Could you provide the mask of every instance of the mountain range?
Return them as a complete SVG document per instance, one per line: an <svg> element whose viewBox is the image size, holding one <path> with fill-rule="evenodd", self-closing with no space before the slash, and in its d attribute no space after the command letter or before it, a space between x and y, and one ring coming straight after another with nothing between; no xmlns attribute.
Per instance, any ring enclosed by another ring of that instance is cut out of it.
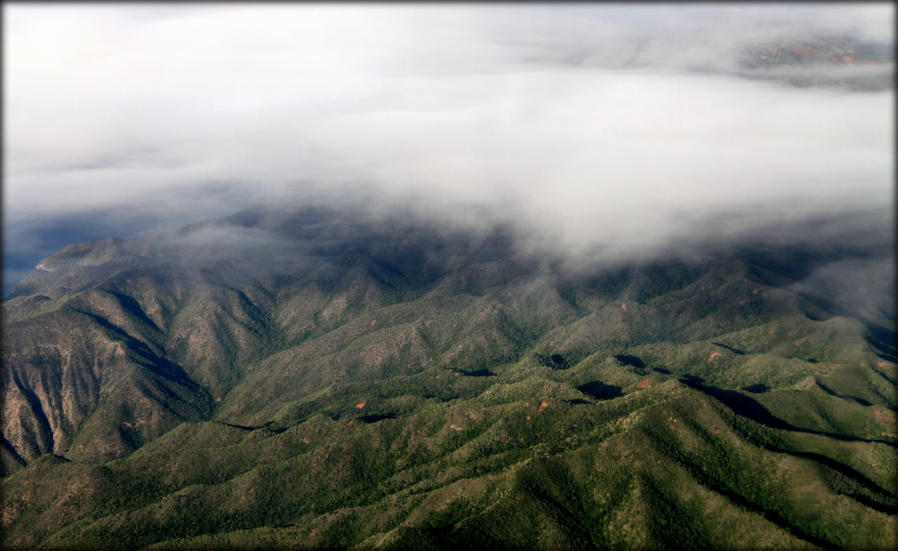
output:
<svg viewBox="0 0 898 551"><path fill-rule="evenodd" d="M3 304L3 544L12 547L267 547L437 549L467 546L512 549L695 547L895 548L898 510L893 224L892 213L863 213L805 221L770 232L705 246L701 254L568 266L561 260L521 249L514 227L485 224L477 231L400 215L369 216L354 209L317 205L292 208L249 208L229 217L138 237L73 244L42 261Z"/></svg>

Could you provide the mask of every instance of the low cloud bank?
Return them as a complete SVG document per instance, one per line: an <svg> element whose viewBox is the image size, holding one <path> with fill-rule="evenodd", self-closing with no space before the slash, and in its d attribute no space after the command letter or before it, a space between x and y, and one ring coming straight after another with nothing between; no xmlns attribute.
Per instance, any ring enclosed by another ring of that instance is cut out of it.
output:
<svg viewBox="0 0 898 551"><path fill-rule="evenodd" d="M81 212L116 212L121 220L119 237L137 231L127 221L133 213L171 225L219 216L253 202L270 203L325 197L336 206L361 202L374 211L410 207L416 214L456 225L514 224L530 249L552 251L578 263L582 258L634 259L715 236L741 235L787 220L859 209L892 209L894 91L864 92L748 80L738 76L739 56L753 43L824 34L851 37L863 42L892 42L893 6L635 6L289 6L6 6L6 156L5 225L22 238L5 244L8 253L25 254L33 227ZM862 72L879 68L856 67L825 70Z"/></svg>

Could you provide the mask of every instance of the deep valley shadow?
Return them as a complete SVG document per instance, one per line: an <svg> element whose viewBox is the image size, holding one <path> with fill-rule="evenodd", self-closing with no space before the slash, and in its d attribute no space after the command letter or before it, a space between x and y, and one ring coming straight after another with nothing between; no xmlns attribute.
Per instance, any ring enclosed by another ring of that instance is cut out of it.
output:
<svg viewBox="0 0 898 551"><path fill-rule="evenodd" d="M592 381L576 387L578 390L599 400L606 400L620 397L624 395L620 386L608 385L598 381Z"/></svg>
<svg viewBox="0 0 898 551"><path fill-rule="evenodd" d="M738 355L745 355L745 351L733 347L719 342L713 342L711 343L715 345L721 347L734 353Z"/></svg>
<svg viewBox="0 0 898 551"><path fill-rule="evenodd" d="M372 423L380 421L387 419L395 419L396 415L393 413L384 413L382 414L371 414L359 417L359 420L365 423Z"/></svg>
<svg viewBox="0 0 898 551"><path fill-rule="evenodd" d="M865 340L875 351L880 358L891 362L896 362L896 335L895 331L874 323L866 322L866 329Z"/></svg>
<svg viewBox="0 0 898 551"><path fill-rule="evenodd" d="M477 370L468 371L464 370L459 370L459 372L466 376L475 377L493 377L497 375L491 371L487 369L479 369Z"/></svg>
<svg viewBox="0 0 898 551"><path fill-rule="evenodd" d="M645 363L638 357L631 355L622 354L618 354L613 357L624 365L629 366L641 369L646 367Z"/></svg>
<svg viewBox="0 0 898 551"><path fill-rule="evenodd" d="M566 358L560 354L553 354L549 356L538 354L534 356L540 364L553 369L559 370L568 369L570 365Z"/></svg>

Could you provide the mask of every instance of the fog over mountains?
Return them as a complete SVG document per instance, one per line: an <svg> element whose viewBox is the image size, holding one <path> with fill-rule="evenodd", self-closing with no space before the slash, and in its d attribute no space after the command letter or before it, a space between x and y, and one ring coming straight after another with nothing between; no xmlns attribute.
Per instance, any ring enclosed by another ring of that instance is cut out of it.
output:
<svg viewBox="0 0 898 551"><path fill-rule="evenodd" d="M13 4L4 8L7 21L5 244L7 289L43 257L72 241L132 236L152 229L224 216L254 202L326 192L337 201L361 195L375 199L379 208L413 204L424 213L469 222L472 207L483 217L531 225L534 242L580 255L598 246L610 256L641 255L697 234L742 231L810 214L892 205L893 39L891 6L619 6L615 5L421 6L414 10L395 6L229 6L40 7Z"/></svg>

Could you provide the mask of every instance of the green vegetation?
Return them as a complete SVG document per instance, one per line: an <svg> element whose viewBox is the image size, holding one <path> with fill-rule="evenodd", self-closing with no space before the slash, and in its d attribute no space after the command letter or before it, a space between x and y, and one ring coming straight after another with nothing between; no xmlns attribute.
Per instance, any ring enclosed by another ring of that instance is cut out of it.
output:
<svg viewBox="0 0 898 551"><path fill-rule="evenodd" d="M440 262L422 257L423 244L409 258L373 240L317 258L281 251L278 262L261 265L258 259L200 268L145 260L106 265L108 272L74 266L29 284L34 291L5 302L3 544L9 547L171 548L200 547L448 549L469 546L501 549L759 547L894 548L897 507L894 348L870 344L868 323L843 312L822 311L790 291L795 269L726 257L696 265L673 263L627 268L583 281L535 274L520 257L501 247L471 251L471 243L446 240Z"/></svg>

